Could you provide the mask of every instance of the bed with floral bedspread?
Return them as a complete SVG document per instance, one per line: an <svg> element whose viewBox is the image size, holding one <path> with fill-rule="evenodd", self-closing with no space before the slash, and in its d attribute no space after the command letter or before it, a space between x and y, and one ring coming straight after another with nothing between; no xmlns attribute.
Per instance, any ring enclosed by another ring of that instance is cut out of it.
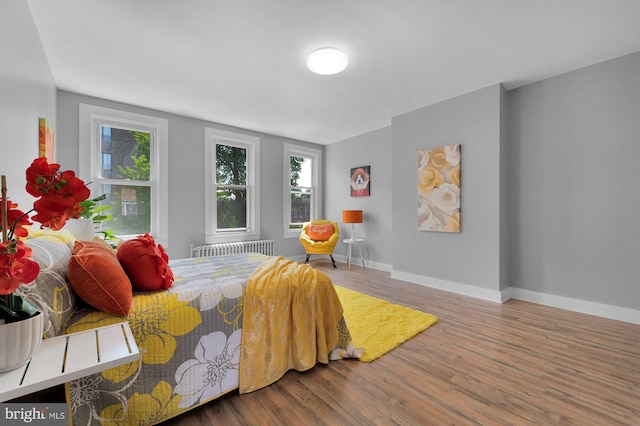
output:
<svg viewBox="0 0 640 426"><path fill-rule="evenodd" d="M302 301L290 299L291 308L306 324L305 309L317 309L339 315L335 325L335 346L328 348L328 354L318 354L317 361L361 356L360 350L354 349L340 307L328 306L329 302L323 302L333 291L331 282L319 282L318 291L308 282L297 283L293 292L286 281L309 280L311 267L286 260L252 253L218 257L172 260L170 264L175 278L174 285L167 291L134 293L131 309L127 317L111 315L82 304L74 295L64 277L69 247L56 238L41 237L29 243L34 249L34 259L40 263L42 271L35 286L22 286L21 291L38 305L46 315L47 336L79 331L125 321L129 322L141 354L140 361L108 370L67 383L65 387L73 425L104 424L130 425L159 423L239 388L241 373L240 367L243 338L244 305L248 299L248 284L255 271L262 268L273 281L269 282L262 278L252 286L260 289L253 297L254 309L258 309L269 288L274 288L280 298L284 293L301 294L301 288L309 292L303 298L318 306L301 307ZM260 348L265 329L254 323L250 335L254 337L251 355L245 355L245 379L256 371L265 376L261 358L257 368L248 357L271 352L269 348ZM314 353L313 363L280 366L280 372L268 372L269 380L245 385L246 392L257 389L276 380L290 368L305 370L317 362ZM284 277L264 269L269 262L286 273ZM311 341L309 351L315 351L323 345ZM269 302L282 307L284 299L275 298ZM279 342L282 347L299 348L300 344L290 344ZM264 319L263 314L256 311L250 315ZM263 309L273 309L273 305Z"/></svg>

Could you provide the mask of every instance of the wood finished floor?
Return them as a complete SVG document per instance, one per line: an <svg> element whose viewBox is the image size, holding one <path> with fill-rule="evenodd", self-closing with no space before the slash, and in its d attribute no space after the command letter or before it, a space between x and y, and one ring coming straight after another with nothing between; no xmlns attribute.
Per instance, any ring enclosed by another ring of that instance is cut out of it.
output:
<svg viewBox="0 0 640 426"><path fill-rule="evenodd" d="M349 271L342 262L333 270L329 261L320 258L310 263L331 277L335 284L437 315L440 322L371 364L346 359L319 366L302 373L290 371L277 383L253 393L241 395L235 392L169 421L165 425L182 426L209 424L240 425L577 425L640 425L640 326L514 300L502 305L391 279L389 273L356 267Z"/></svg>
<svg viewBox="0 0 640 426"><path fill-rule="evenodd" d="M583 426L640 425L640 326L514 300L502 305L391 279L388 273L355 266L349 271L342 262L333 270L329 260L318 258L310 263L331 277L335 284L437 315L438 323L374 362L364 363L354 360L343 360L317 366L306 372L289 371L278 383L249 394L239 395L236 391L166 422L165 426L228 425L578 425ZM62 388L54 388L38 395L37 401L63 401ZM34 399L37 395L30 395L25 401Z"/></svg>

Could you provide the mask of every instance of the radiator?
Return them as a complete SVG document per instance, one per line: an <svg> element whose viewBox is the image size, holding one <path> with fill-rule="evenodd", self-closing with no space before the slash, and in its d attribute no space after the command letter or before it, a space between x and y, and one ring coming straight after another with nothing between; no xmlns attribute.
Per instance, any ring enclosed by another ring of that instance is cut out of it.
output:
<svg viewBox="0 0 640 426"><path fill-rule="evenodd" d="M255 252L272 256L274 252L274 240L255 240L251 241L235 242L210 244L202 245L191 245L191 257L204 257L242 253L249 252Z"/></svg>

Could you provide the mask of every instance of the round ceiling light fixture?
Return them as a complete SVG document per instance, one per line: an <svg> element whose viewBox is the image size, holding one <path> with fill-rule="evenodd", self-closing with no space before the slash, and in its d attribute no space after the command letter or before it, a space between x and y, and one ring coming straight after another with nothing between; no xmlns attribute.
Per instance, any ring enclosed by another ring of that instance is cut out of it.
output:
<svg viewBox="0 0 640 426"><path fill-rule="evenodd" d="M344 70L348 64L348 56L343 52L334 48L322 48L316 50L309 55L306 62L308 69L315 73L322 75L330 75L338 73Z"/></svg>

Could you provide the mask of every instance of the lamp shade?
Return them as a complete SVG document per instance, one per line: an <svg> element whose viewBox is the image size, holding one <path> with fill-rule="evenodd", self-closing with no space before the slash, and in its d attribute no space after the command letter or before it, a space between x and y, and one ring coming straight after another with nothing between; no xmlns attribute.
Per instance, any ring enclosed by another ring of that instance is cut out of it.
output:
<svg viewBox="0 0 640 426"><path fill-rule="evenodd" d="M361 210L343 210L342 213L342 222L345 223L362 223L363 221L363 211Z"/></svg>

